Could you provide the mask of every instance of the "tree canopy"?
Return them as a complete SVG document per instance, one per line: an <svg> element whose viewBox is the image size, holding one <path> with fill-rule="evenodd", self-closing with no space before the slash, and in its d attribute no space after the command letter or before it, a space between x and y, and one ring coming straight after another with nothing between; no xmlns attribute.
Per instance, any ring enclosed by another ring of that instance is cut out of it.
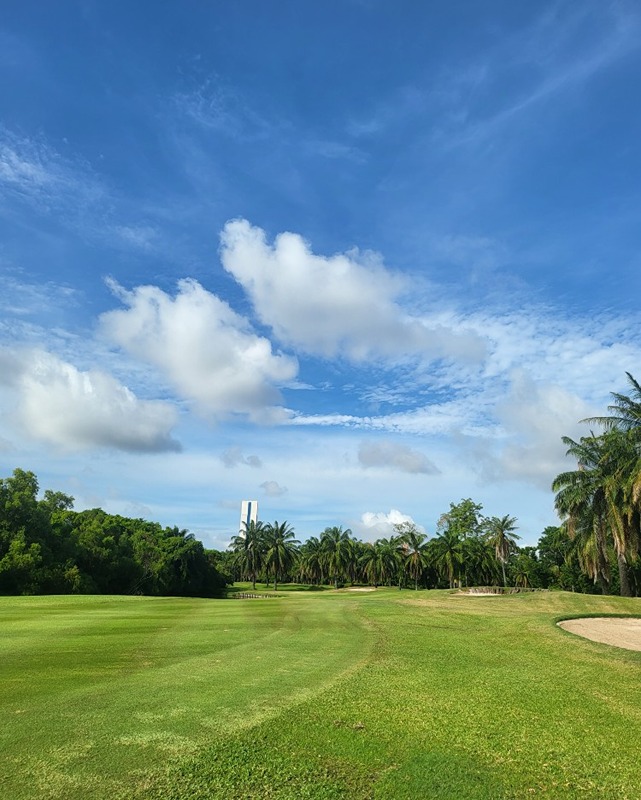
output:
<svg viewBox="0 0 641 800"><path fill-rule="evenodd" d="M73 593L133 594L216 597L223 594L226 582L217 569L213 555L187 531L177 527L164 528L157 523L108 514L99 508L77 512L72 510L73 498L60 492L45 491L43 499L38 499L39 486L35 473L16 468L11 477L0 479L0 594L42 594Z"/></svg>

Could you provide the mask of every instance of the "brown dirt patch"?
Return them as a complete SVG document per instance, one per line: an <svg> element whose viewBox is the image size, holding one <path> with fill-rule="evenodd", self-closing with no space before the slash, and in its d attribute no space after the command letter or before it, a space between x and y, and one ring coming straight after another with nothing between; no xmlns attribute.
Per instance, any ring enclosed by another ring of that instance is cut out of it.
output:
<svg viewBox="0 0 641 800"><path fill-rule="evenodd" d="M630 650L641 651L641 619L637 618L584 618L561 621L557 624L567 631L594 641L611 645Z"/></svg>

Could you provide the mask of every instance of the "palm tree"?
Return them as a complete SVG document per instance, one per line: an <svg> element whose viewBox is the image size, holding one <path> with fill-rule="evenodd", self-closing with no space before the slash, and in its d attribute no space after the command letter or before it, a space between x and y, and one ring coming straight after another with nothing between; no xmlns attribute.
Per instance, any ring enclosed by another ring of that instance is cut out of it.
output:
<svg viewBox="0 0 641 800"><path fill-rule="evenodd" d="M398 580L400 590L403 576L403 555L404 551L403 544L399 536L392 536L388 538L382 538L375 542L375 548L377 552L381 581L387 583L390 587L393 581Z"/></svg>
<svg viewBox="0 0 641 800"><path fill-rule="evenodd" d="M300 549L299 572L300 576L303 581L308 581L315 586L324 583L323 555L320 540L316 537L310 537L307 541L303 543Z"/></svg>
<svg viewBox="0 0 641 800"><path fill-rule="evenodd" d="M323 563L329 577L334 583L335 588L338 589L339 581L347 575L353 556L353 546L352 533L350 529L344 530L340 527L335 526L326 528L321 535L320 540L323 556Z"/></svg>
<svg viewBox="0 0 641 800"><path fill-rule="evenodd" d="M609 549L613 546L617 561L621 594L628 597L631 593L628 571L628 559L633 561L638 557L640 517L639 498L639 457L637 433L612 427L599 436L582 437L578 443L567 437L563 440L568 446L567 454L576 457L578 469L561 474L554 480L553 489L557 491L556 506L562 518L566 519L570 537L577 540L577 551L582 568L600 585L604 593L609 590Z"/></svg>
<svg viewBox="0 0 641 800"><path fill-rule="evenodd" d="M565 522L569 536L574 542L581 567L600 587L604 594L609 591L610 577L608 549L607 504L602 466L603 452L603 443L600 436L583 437L577 442L568 437L563 437L563 441L568 447L567 454L577 459L577 469L562 473L556 477L551 487L556 493L555 506L561 518Z"/></svg>
<svg viewBox="0 0 641 800"><path fill-rule="evenodd" d="M249 576L252 581L253 588L255 591L257 574L263 566L264 544L264 527L262 522L256 521L243 522L243 530L232 539L231 546L236 555L236 562L244 575Z"/></svg>
<svg viewBox="0 0 641 800"><path fill-rule="evenodd" d="M404 561L405 567L411 578L414 578L415 590L418 590L418 582L424 570L428 563L429 557L426 542L427 536L419 531L412 525L405 525L400 533L399 540L402 547L404 544Z"/></svg>
<svg viewBox="0 0 641 800"><path fill-rule="evenodd" d="M625 372L632 389L630 396L618 393L610 393L614 401L607 408L612 413L608 416L588 418L581 421L588 423L596 423L603 426L607 430L616 429L624 431L634 431L641 432L641 386L630 373Z"/></svg>
<svg viewBox="0 0 641 800"><path fill-rule="evenodd" d="M461 544L465 581L466 585L488 585L498 581L498 565L493 550L486 540L478 536L472 536L463 540Z"/></svg>
<svg viewBox="0 0 641 800"><path fill-rule="evenodd" d="M532 581L533 575L534 562L531 556L529 556L525 553L521 552L517 556L514 562L513 568L514 586L519 587L526 588L530 587Z"/></svg>
<svg viewBox="0 0 641 800"><path fill-rule="evenodd" d="M268 573L273 576L274 586L276 592L279 577L285 577L294 565L298 556L297 546L300 542L294 538L294 529L285 522L279 524L277 521L264 527L264 534L265 552L264 563Z"/></svg>
<svg viewBox="0 0 641 800"><path fill-rule="evenodd" d="M604 483L610 508L610 518L619 571L622 594L631 594L630 590L627 561L637 559L639 554L639 537L641 525L641 386L628 371L628 381L631 387L631 394L612 393L613 402L608 406L610 416L590 418L582 421L599 423L606 431L603 441L605 446L603 467L607 467L608 476Z"/></svg>
<svg viewBox="0 0 641 800"><path fill-rule="evenodd" d="M460 575L460 570L462 562L462 540L457 534L449 530L445 530L443 533L431 540L430 545L434 561L434 565L439 572L446 575L449 581L450 588L454 588L457 580Z"/></svg>
<svg viewBox="0 0 641 800"><path fill-rule="evenodd" d="M639 457L639 438L636 432L613 429L602 435L603 452L600 464L607 507L607 521L616 553L620 584L620 592L622 596L632 596L628 572L628 561L635 561L639 552L640 514L639 493L641 489L641 467Z"/></svg>
<svg viewBox="0 0 641 800"><path fill-rule="evenodd" d="M383 580L380 559L380 554L374 544L369 542L364 544L362 553L359 559L359 564L366 582L376 588Z"/></svg>
<svg viewBox="0 0 641 800"><path fill-rule="evenodd" d="M511 553L515 552L517 548L516 540L521 538L514 533L516 529L516 518L506 515L500 518L498 517L492 517L486 520L486 541L494 550L496 558L501 566L503 581L503 585L507 586L505 570L505 565Z"/></svg>

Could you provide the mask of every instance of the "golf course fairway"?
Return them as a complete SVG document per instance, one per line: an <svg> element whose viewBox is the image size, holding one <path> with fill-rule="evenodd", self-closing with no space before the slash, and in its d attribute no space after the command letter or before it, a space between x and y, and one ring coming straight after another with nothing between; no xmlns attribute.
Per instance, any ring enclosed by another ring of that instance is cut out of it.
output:
<svg viewBox="0 0 641 800"><path fill-rule="evenodd" d="M0 598L0 797L10 800L157 800L353 798L446 798L456 800L545 797L638 800L640 791L641 654L582 639L560 629L555 623L565 617L641 615L641 600L554 592L488 597L458 595L447 591L284 591L279 598L210 600L165 598L73 596Z"/></svg>

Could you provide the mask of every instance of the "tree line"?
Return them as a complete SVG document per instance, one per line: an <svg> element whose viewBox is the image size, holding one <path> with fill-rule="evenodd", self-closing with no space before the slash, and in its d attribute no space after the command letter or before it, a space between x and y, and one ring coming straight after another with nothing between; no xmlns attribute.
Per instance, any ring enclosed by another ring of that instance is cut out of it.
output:
<svg viewBox="0 0 641 800"><path fill-rule="evenodd" d="M346 585L392 586L415 588L447 588L481 586L513 586L523 588L559 588L577 591L592 591L592 586L583 574L571 541L563 527L547 527L536 547L518 547L516 518L508 515L487 517L482 514L482 505L467 498L451 506L438 522L437 535L430 539L413 524L405 523L394 526L394 534L371 542L360 541L351 531L340 526L327 527L320 535L311 537L301 544L289 523L249 522L231 542L223 564L230 581L249 580L255 590L258 581L277 588L281 582L298 582L310 585L331 585L336 588Z"/></svg>
<svg viewBox="0 0 641 800"><path fill-rule="evenodd" d="M61 492L45 491L43 499L38 499L38 482L34 473L17 468L11 477L0 479L0 595L86 593L216 597L224 594L225 580L217 567L218 553L208 550L188 532L177 527L165 528L156 523L109 514L98 508L79 512L72 510L73 498Z"/></svg>

